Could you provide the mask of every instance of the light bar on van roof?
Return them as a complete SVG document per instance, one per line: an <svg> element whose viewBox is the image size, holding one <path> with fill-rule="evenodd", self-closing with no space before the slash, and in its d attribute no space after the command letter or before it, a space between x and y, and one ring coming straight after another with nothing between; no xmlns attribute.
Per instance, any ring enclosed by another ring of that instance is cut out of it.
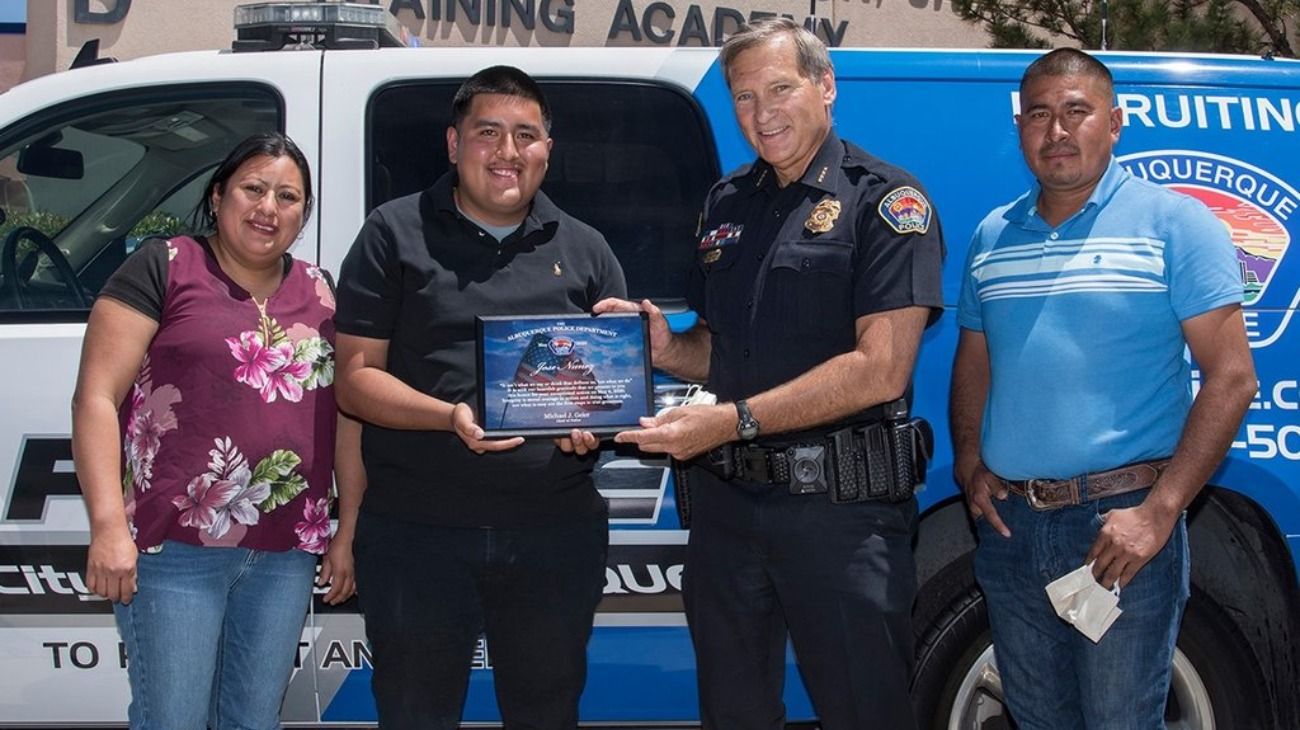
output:
<svg viewBox="0 0 1300 730"><path fill-rule="evenodd" d="M235 51L274 50L293 44L330 48L372 48L404 45L398 39L400 30L395 18L384 6L339 2L265 2L235 7L234 12L234 26L238 37L233 46Z"/></svg>
<svg viewBox="0 0 1300 730"><path fill-rule="evenodd" d="M324 2L270 2L235 7L235 28L239 29L259 25L294 26L332 26L340 24L380 27L386 26L385 16L392 17L382 6L351 3Z"/></svg>

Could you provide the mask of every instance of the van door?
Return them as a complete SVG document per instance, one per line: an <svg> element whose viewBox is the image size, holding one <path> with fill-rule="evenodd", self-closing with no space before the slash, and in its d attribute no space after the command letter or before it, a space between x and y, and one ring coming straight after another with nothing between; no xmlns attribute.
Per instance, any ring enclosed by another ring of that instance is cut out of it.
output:
<svg viewBox="0 0 1300 730"><path fill-rule="evenodd" d="M27 83L0 96L0 362L0 586L0 701L5 722L59 725L124 723L129 699L124 656L108 603L89 594L83 577L89 528L73 468L70 444L70 403L85 324L92 301L112 272L147 238L191 231L190 215L212 170L239 140L255 131L286 130L298 138L309 158L316 159L316 97L319 53L286 54L275 61L201 52L72 71ZM314 694L291 696L285 718L316 721ZM314 259L315 231L310 230L309 254Z"/></svg>

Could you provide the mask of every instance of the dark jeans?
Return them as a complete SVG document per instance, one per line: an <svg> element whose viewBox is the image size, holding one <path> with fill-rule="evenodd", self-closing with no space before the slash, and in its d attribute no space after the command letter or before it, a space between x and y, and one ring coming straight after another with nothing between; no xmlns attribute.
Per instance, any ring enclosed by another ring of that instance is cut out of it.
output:
<svg viewBox="0 0 1300 730"><path fill-rule="evenodd" d="M916 591L915 567L911 544L916 525L916 502L833 505L825 495L792 496L782 487L755 489L731 485L697 468L692 470L693 519L683 586L687 615L697 656L703 725L711 730L778 730L784 727L783 693L786 629L823 730L915 729L908 688L913 659L911 611Z"/></svg>
<svg viewBox="0 0 1300 730"><path fill-rule="evenodd" d="M1024 498L1013 495L994 505L1013 535L1005 539L982 520L978 520L979 544L976 555L976 575L988 603L994 647L1008 704L1020 730L1163 730L1165 705L1171 680L1173 655L1183 609L1190 594L1190 566L1185 519L1180 518L1168 542L1120 593L1119 607L1123 612L1097 644L1057 617L1044 589L1048 583L1080 567L1104 523L1105 512L1140 505L1150 490L1143 490L1044 512L1033 511Z"/></svg>
<svg viewBox="0 0 1300 730"><path fill-rule="evenodd" d="M372 685L382 729L457 729L466 695L473 652L480 633L486 633L499 707L506 729L556 730L576 727L578 703L586 679L586 644L590 636L595 608L602 594L609 528L605 519L526 529L464 528L434 527L362 512L354 545L359 599L372 652L374 669Z"/></svg>

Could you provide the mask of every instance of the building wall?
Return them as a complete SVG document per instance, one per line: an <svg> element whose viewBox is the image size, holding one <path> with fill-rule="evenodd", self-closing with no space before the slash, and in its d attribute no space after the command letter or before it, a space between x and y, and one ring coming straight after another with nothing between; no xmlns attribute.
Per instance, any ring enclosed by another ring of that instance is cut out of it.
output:
<svg viewBox="0 0 1300 730"><path fill-rule="evenodd" d="M960 21L946 0L713 0L657 2L650 0L361 0L390 7L398 19L404 40L412 45L489 46L698 46L719 44L724 35L755 13L786 14L804 22L815 8L815 29L833 46L984 47L988 38L980 28ZM100 54L122 60L172 51L229 48L233 35L233 9L244 0L28 0L28 43L25 79L67 69L84 42L100 38Z"/></svg>
<svg viewBox="0 0 1300 730"><path fill-rule="evenodd" d="M832 46L977 48L988 46L989 38L981 27L959 20L948 0L350 0L385 6L397 17L404 42L412 45L487 46L715 46L742 21L760 14L787 14L803 22L813 15L812 28ZM101 55L123 60L172 51L229 48L233 36L233 8L250 0L27 0L27 42L0 34L0 92L16 82L67 69L86 40L100 39ZM1300 32L1295 32L1295 44L1300 47ZM25 53L25 64L13 59Z"/></svg>
<svg viewBox="0 0 1300 730"><path fill-rule="evenodd" d="M408 35L423 44L472 45L550 45L605 46L652 45L690 46L717 45L743 21L756 14L786 14L806 23L815 6L814 30L832 46L984 47L988 37L978 28L961 21L944 0L774 0L747 0L651 2L644 0L573 0L571 8L562 0L538 0L534 3L505 1L496 3L496 14L481 13L476 23L458 0L399 0L397 15ZM532 6L534 14L521 17L515 8ZM523 20L533 20L533 29L527 28Z"/></svg>
<svg viewBox="0 0 1300 730"><path fill-rule="evenodd" d="M27 56L27 47L25 34L0 34L0 90L7 89L20 81L26 64Z"/></svg>
<svg viewBox="0 0 1300 730"><path fill-rule="evenodd" d="M26 80L52 72L57 69L57 58L61 40L66 35L60 25L66 20L67 13L62 11L58 1L27 0L26 37L33 40L27 43L27 56L21 79ZM61 4L70 6L70 2Z"/></svg>

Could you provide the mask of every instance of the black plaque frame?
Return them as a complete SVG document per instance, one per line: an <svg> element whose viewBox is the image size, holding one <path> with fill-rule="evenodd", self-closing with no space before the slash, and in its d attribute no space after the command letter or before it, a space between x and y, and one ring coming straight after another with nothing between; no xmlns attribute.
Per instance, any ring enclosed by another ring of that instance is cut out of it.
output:
<svg viewBox="0 0 1300 730"><path fill-rule="evenodd" d="M566 436L574 429L605 435L640 427L639 418L653 413L653 380L647 315L634 313L497 316L476 316L477 421L489 437ZM583 394L599 393L603 399L589 399L586 406L561 393L542 394L541 399L551 396L553 403L527 403L528 396L546 388L568 388ZM581 385L587 382L580 376L529 381L541 372L576 371L588 366L592 377L590 391ZM611 389L596 390L602 383L618 382L617 392L627 394L618 408L610 408L604 397Z"/></svg>

